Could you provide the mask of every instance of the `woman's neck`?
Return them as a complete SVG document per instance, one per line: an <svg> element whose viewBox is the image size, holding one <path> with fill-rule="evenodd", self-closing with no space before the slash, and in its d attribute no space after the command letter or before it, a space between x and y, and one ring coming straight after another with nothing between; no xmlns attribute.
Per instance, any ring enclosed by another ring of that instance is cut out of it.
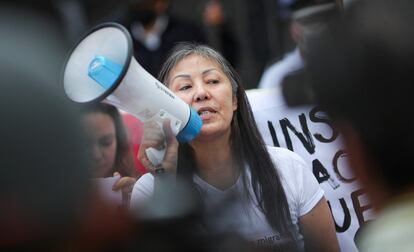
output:
<svg viewBox="0 0 414 252"><path fill-rule="evenodd" d="M194 150L195 160L197 167L197 173L201 178L211 185L219 189L224 190L232 186L236 182L239 175L239 168L236 161L233 156L228 137L223 137L217 139L200 142L194 141L191 145Z"/></svg>

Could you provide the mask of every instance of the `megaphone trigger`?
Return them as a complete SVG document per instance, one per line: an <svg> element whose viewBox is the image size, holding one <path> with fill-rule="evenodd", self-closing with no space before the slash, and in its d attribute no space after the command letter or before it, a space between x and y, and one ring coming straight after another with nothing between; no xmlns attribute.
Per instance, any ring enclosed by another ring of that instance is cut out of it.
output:
<svg viewBox="0 0 414 252"><path fill-rule="evenodd" d="M181 126L181 120L180 120L171 114L166 111L162 109L160 109L159 112L154 115L150 120L156 121L162 128L163 121L168 118L169 120L170 118L170 124L172 131L175 134L173 135L177 135Z"/></svg>

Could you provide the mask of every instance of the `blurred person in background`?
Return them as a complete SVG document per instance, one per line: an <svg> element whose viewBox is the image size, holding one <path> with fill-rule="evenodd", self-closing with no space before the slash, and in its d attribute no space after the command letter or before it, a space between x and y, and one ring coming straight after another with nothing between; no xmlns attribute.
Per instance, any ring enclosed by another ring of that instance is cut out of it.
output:
<svg viewBox="0 0 414 252"><path fill-rule="evenodd" d="M138 175L138 173L135 167L130 146L128 139L128 135L123 123L121 115L117 108L111 105L102 103L87 105L81 108L81 121L86 133L89 152L91 160L92 170L92 177L96 178L115 177L120 177L113 186L114 191L122 190L124 204L128 206L130 193Z"/></svg>
<svg viewBox="0 0 414 252"><path fill-rule="evenodd" d="M236 69L239 63L239 44L235 36L235 31L231 28L223 6L220 0L209 0L205 5L202 15L203 16L203 20L206 30L208 41L210 46L221 52L226 59L227 59Z"/></svg>
<svg viewBox="0 0 414 252"><path fill-rule="evenodd" d="M279 61L269 66L263 73L259 83L258 88L270 88L279 87L283 81L285 77L298 71L304 68L306 55L309 41L317 37L318 33L322 32L326 25L331 20L339 13L339 6L335 0L297 0L290 2L289 8L291 11L290 34L293 40L296 44L296 48L287 54Z"/></svg>
<svg viewBox="0 0 414 252"><path fill-rule="evenodd" d="M239 234L256 246L269 248L275 251L339 251L338 244L331 214L322 190L302 159L294 153L284 149L265 146L256 126L245 92L236 73L228 62L216 51L206 46L193 44L180 44L173 49L160 72L159 79L177 95L196 110L204 123L198 136L189 143L178 143L169 126L168 121L164 121L165 138L159 125L153 122L145 123L139 157L143 165L151 172L142 176L134 186L130 207L137 209L153 196L155 191L160 190L163 176L185 179L192 184L198 193L208 220L208 230L213 233L223 234L230 233ZM165 174L152 175L158 172L144 152L148 147L161 148L165 147L166 153L162 164Z"/></svg>
<svg viewBox="0 0 414 252"><path fill-rule="evenodd" d="M128 133L128 138L131 146L133 158L134 163L139 176L147 172L145 168L138 159L137 154L138 156L138 149L139 151L141 141L143 128L143 124L139 119L134 116L130 114L125 112L121 112L121 115L126 129Z"/></svg>
<svg viewBox="0 0 414 252"><path fill-rule="evenodd" d="M203 28L184 20L170 14L169 10L170 0L129 0L129 10L124 24L130 32L133 39L134 49L134 55L138 62L150 73L155 76L159 71L162 64L168 52L177 42L186 41L205 43L206 39Z"/></svg>
<svg viewBox="0 0 414 252"><path fill-rule="evenodd" d="M363 228L356 241L360 251L366 252L397 251L412 251L414 247L414 167L412 155L414 148L414 120L412 114L412 92L414 65L414 47L412 42L414 38L414 2L410 0L367 0L350 3L343 18L337 22L310 51L308 65L315 102L323 106L334 119L344 138L351 167L369 196L372 203L378 214L377 218Z"/></svg>

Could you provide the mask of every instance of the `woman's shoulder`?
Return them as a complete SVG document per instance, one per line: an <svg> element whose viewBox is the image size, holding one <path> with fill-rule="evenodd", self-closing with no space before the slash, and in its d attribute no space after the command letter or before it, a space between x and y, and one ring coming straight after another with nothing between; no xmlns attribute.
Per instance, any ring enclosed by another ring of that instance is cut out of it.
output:
<svg viewBox="0 0 414 252"><path fill-rule="evenodd" d="M266 146L267 149L269 154L276 166L277 167L286 167L284 166L293 167L297 167L301 168L306 167L306 164L302 157L292 151L289 150L285 148L270 146Z"/></svg>
<svg viewBox="0 0 414 252"><path fill-rule="evenodd" d="M290 203L296 210L299 216L302 216L311 210L323 196L324 193L312 172L310 166L297 154L287 149L268 146L267 148L270 155L279 174Z"/></svg>
<svg viewBox="0 0 414 252"><path fill-rule="evenodd" d="M313 176L308 166L301 156L287 149L278 147L267 146L268 151L271 158L278 173L281 177L283 183L287 184L290 187L295 187L302 183L304 177L309 176Z"/></svg>

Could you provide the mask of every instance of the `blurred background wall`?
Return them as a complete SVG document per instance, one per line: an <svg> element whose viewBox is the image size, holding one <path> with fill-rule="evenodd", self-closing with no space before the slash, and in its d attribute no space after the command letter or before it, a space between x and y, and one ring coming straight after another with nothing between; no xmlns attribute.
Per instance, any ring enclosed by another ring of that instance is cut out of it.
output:
<svg viewBox="0 0 414 252"><path fill-rule="evenodd" d="M256 88L261 75L266 66L280 59L283 55L294 47L292 40L288 32L288 13L284 12L277 0L220 0L224 12L226 24L237 42L237 61L236 68L241 76L244 84L247 89ZM87 7L83 10L77 7L76 0L62 0L59 5L65 10L66 16L70 17L72 12L77 13L78 27L69 27L74 36L73 43L77 41L76 36L79 36L93 26L104 21L117 21L121 16L125 14L127 0L113 1L105 1L91 0L81 3ZM208 0L170 0L170 8L171 14L189 20L195 24L203 25L203 12ZM292 2L289 0L282 0L281 2Z"/></svg>

